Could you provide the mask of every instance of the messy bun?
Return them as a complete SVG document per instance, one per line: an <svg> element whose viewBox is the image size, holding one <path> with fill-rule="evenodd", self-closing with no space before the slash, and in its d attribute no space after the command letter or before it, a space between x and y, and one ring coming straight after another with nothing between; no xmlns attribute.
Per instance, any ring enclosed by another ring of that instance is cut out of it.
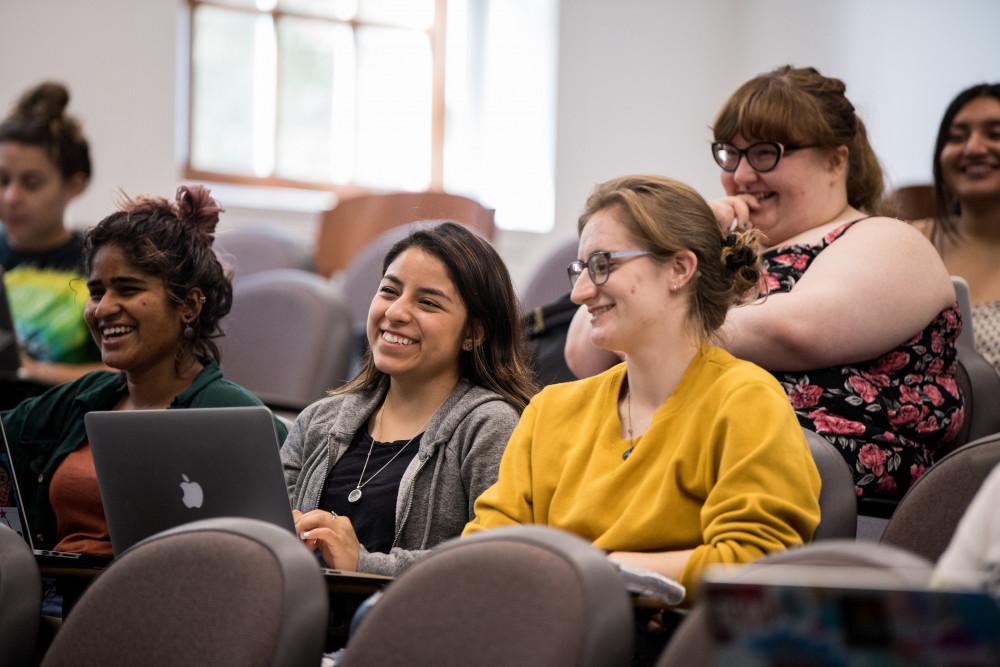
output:
<svg viewBox="0 0 1000 667"><path fill-rule="evenodd" d="M177 190L175 197L175 208L180 221L193 227L196 233L202 235L207 241L210 246L214 239L214 233L219 220L219 215L223 210L216 200L212 197L209 190L205 186L199 185L188 186L182 185Z"/></svg>
<svg viewBox="0 0 1000 667"><path fill-rule="evenodd" d="M695 276L688 285L690 322L704 338L711 338L724 322L728 309L754 290L760 279L760 262L756 249L760 233L754 230L724 236L708 204L694 189L678 181L658 176L627 176L599 184L589 198L577 226L581 232L593 215L599 211L614 207L622 214L619 218L639 244L662 261L680 250L689 250L697 257L698 267Z"/></svg>
<svg viewBox="0 0 1000 667"><path fill-rule="evenodd" d="M64 85L54 82L44 82L24 92L10 114L0 125L0 143L11 141L43 148L66 180L81 172L88 181L92 174L88 143L83 135L80 123L74 118L64 114L70 98L68 90Z"/></svg>
<svg viewBox="0 0 1000 667"><path fill-rule="evenodd" d="M758 250L760 246L761 233L753 228L740 232L731 232L723 239L721 259L724 271L730 278L732 282L731 290L733 302L739 302L755 296L760 287L762 272L762 267Z"/></svg>
<svg viewBox="0 0 1000 667"><path fill-rule="evenodd" d="M232 284L212 249L213 237L222 209L206 187L196 185L179 187L173 203L162 197L122 198L118 211L105 218L86 234L84 248L85 271L89 274L97 251L104 245L113 245L121 249L128 262L140 270L163 280L170 300L177 305L184 304L193 289L199 289L205 297L198 319L191 323L193 337L179 341L179 346L188 346L196 358L205 363L220 359L220 352L213 339L223 336L218 322L232 309Z"/></svg>

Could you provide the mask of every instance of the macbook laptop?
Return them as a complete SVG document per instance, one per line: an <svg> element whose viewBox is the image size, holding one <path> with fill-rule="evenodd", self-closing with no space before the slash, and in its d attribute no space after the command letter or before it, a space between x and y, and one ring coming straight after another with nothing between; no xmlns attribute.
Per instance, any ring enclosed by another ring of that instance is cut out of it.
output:
<svg viewBox="0 0 1000 667"><path fill-rule="evenodd" d="M116 555L146 537L172 527L200 519L230 516L260 519L295 532L279 454L279 446L270 411L264 407L238 407L135 411L91 412L85 415L85 424L92 452L113 550Z"/></svg>
<svg viewBox="0 0 1000 667"><path fill-rule="evenodd" d="M0 522L18 533L32 550L40 567L44 569L51 568L102 568L108 565L112 559L107 557L89 554L46 550L35 548L31 525L15 473L14 459L1 421L0 423L0 437L3 441L3 446L0 450Z"/></svg>
<svg viewBox="0 0 1000 667"><path fill-rule="evenodd" d="M772 665L868 665L891 666L935 665L992 666L1000 664L1000 605L986 592L907 588L873 568L836 567L825 568L784 565L744 572L711 570L706 575L702 590L710 634L714 642L716 665Z"/></svg>

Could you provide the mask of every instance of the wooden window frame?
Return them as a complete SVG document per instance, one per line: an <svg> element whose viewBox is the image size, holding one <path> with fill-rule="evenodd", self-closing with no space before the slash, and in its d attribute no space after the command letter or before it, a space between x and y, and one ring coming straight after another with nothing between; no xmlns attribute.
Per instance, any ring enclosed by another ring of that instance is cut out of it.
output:
<svg viewBox="0 0 1000 667"><path fill-rule="evenodd" d="M191 163L193 134L194 78L195 11L200 5L252 14L256 16L270 15L275 25L282 16L349 26L354 32L360 27L374 27L399 28L399 26L356 19L347 20L279 9L277 2L274 9L266 11L250 6L232 4L215 0L188 0L188 30L189 40L187 54L188 77L186 154L184 158L183 177L190 180L268 187L286 187L334 192L340 197L371 193L378 189L354 183L338 184L330 182L296 180L273 175L265 177L197 169ZM427 30L431 51L432 74L431 111L431 160L429 190L443 191L445 122L445 68L447 0L435 0L435 18ZM279 62L276 94L280 89L281 71ZM274 131L278 131L279 123L276 117Z"/></svg>

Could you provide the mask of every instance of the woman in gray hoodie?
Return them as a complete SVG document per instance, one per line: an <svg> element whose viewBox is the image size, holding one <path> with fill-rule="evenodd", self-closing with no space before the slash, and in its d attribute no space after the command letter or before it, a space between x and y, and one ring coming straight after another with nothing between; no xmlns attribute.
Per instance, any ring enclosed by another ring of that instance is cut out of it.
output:
<svg viewBox="0 0 1000 667"><path fill-rule="evenodd" d="M459 535L472 516L475 499L496 480L499 462L509 436L534 390L522 351L522 336L515 293L505 264L489 243L459 224L447 222L416 230L391 248L383 261L383 277L371 304L367 324L369 351L358 376L300 413L281 451L297 531L331 568L396 575L434 545Z"/></svg>

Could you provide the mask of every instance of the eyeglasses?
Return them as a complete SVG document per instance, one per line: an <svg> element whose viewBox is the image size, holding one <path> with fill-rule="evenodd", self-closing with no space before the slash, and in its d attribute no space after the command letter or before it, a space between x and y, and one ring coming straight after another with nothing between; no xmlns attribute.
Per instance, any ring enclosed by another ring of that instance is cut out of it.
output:
<svg viewBox="0 0 1000 667"><path fill-rule="evenodd" d="M633 258L654 255L652 251L630 250L613 252L599 251L592 253L585 262L580 260L575 260L567 266L567 272L572 289L585 267L593 284L597 286L603 285L608 281L612 260Z"/></svg>
<svg viewBox="0 0 1000 667"><path fill-rule="evenodd" d="M764 173L774 170L785 153L807 148L812 148L817 145L787 145L777 142L755 142L743 149L738 148L730 143L718 141L711 144L713 157L719 167L728 172L735 172L739 165L741 158L745 156L751 168L760 173Z"/></svg>

